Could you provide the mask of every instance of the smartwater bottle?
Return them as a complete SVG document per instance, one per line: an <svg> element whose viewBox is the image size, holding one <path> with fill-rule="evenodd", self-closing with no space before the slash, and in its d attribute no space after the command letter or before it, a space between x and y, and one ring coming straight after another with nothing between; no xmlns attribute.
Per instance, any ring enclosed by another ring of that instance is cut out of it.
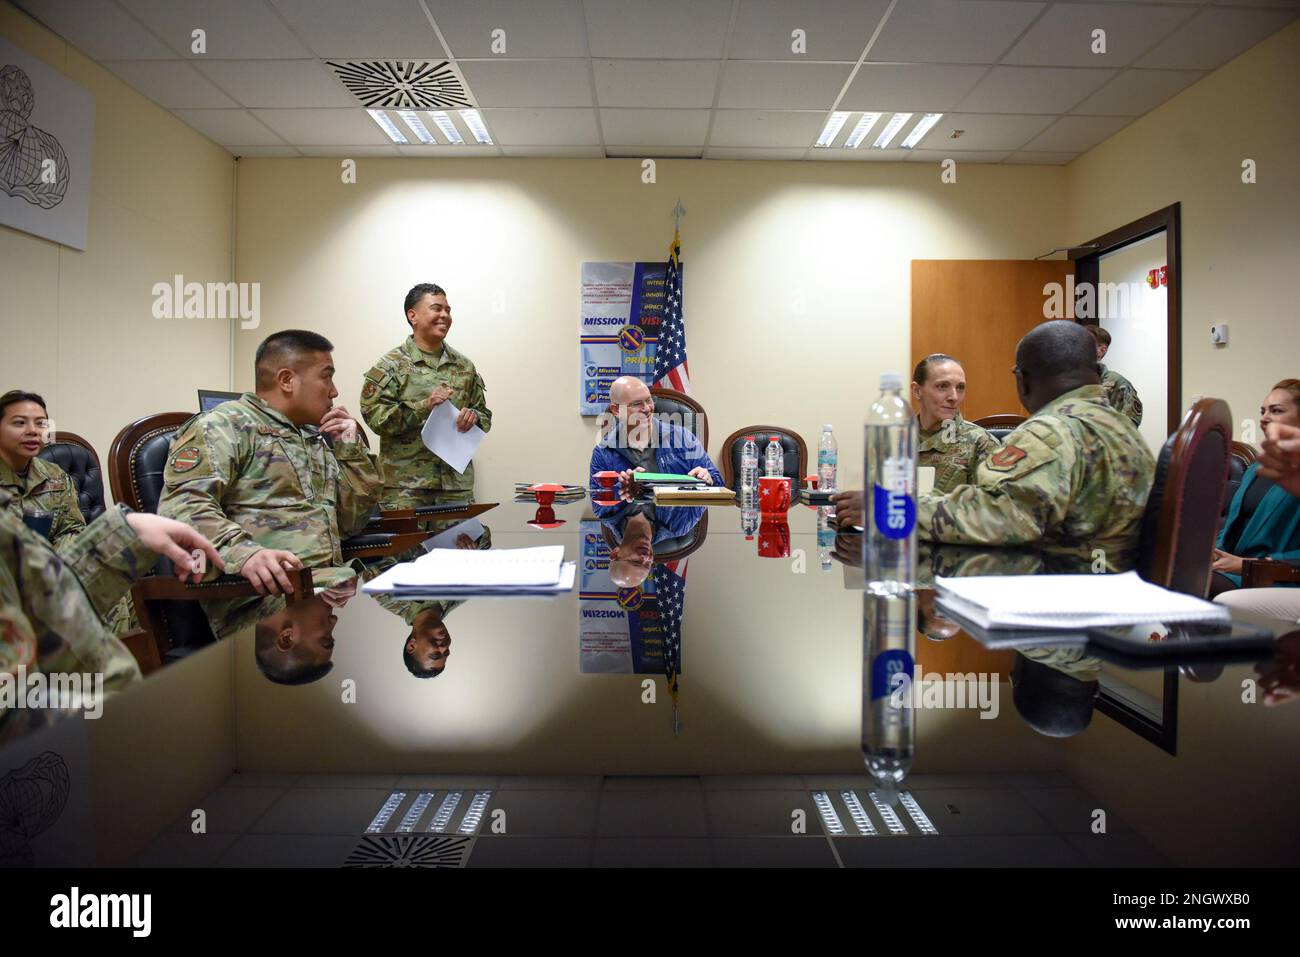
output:
<svg viewBox="0 0 1300 957"><path fill-rule="evenodd" d="M892 805L913 761L915 732L911 690L915 661L916 465L917 424L914 413L902 396L903 375L888 372L881 377L881 395L870 407L865 423L864 566L866 587L863 610L863 681L862 748L866 766L880 787L882 798Z"/></svg>

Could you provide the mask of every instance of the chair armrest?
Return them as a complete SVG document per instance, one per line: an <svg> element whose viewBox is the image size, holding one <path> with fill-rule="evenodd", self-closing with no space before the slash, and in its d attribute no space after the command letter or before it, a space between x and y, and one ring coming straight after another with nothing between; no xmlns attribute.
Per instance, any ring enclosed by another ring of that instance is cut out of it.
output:
<svg viewBox="0 0 1300 957"><path fill-rule="evenodd" d="M133 588L135 595L143 601L172 600L186 601L201 600L226 600L258 595L251 583L241 576L233 575L223 575L211 581L196 583L184 583L169 576L153 575L140 580ZM313 592L311 569L288 570L287 574L295 589L289 600L312 596Z"/></svg>
<svg viewBox="0 0 1300 957"><path fill-rule="evenodd" d="M1270 559L1242 559L1242 588L1270 587L1277 584L1300 583L1300 567L1289 563Z"/></svg>
<svg viewBox="0 0 1300 957"><path fill-rule="evenodd" d="M430 536L429 532L417 531L406 533L364 533L344 541L341 546L345 560L356 558L377 558L398 555L426 541Z"/></svg>

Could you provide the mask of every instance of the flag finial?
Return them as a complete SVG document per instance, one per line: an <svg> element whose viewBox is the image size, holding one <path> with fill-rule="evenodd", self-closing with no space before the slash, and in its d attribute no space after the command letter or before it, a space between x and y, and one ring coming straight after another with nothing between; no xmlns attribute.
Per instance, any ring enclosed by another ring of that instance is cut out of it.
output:
<svg viewBox="0 0 1300 957"><path fill-rule="evenodd" d="M680 222L682 217L686 214L686 210L683 206L679 197L674 207L671 211L671 215L674 217L675 223L675 230L680 230Z"/></svg>

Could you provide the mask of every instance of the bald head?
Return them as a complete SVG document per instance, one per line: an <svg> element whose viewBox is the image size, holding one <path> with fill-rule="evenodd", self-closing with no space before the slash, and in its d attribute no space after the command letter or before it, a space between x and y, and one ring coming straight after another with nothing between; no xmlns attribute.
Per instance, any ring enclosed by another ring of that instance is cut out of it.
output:
<svg viewBox="0 0 1300 957"><path fill-rule="evenodd" d="M627 375L617 378L611 384L609 392L611 403L621 406L646 399L650 396L649 389L639 377Z"/></svg>
<svg viewBox="0 0 1300 957"><path fill-rule="evenodd" d="M1088 384L1098 384L1100 380L1097 364L1095 342L1083 326L1068 320L1053 320L1038 325L1020 341L1016 349L1017 387L1024 407L1032 413L1064 393Z"/></svg>

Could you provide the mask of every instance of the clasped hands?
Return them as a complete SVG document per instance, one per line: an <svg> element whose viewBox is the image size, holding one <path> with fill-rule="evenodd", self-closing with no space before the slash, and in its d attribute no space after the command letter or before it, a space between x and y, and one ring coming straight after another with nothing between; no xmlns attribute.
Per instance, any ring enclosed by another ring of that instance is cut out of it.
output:
<svg viewBox="0 0 1300 957"><path fill-rule="evenodd" d="M437 385L430 393L427 407L431 410L449 399L452 393L450 387L443 385ZM464 432L476 424L478 420L477 413L471 409L461 409L456 420L457 431Z"/></svg>

